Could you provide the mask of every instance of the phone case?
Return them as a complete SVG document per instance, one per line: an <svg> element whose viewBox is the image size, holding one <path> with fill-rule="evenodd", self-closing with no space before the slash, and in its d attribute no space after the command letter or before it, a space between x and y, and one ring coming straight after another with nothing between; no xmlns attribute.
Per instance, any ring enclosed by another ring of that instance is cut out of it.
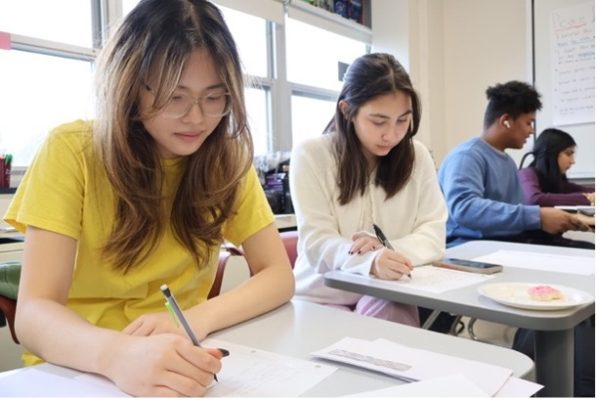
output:
<svg viewBox="0 0 600 400"><path fill-rule="evenodd" d="M433 266L444 268L462 271L467 272L471 272L483 274L491 274L503 271L501 265L497 265L485 263L480 263L488 266L487 268L482 268L460 264L458 259L451 262L447 260L439 260L432 263Z"/></svg>

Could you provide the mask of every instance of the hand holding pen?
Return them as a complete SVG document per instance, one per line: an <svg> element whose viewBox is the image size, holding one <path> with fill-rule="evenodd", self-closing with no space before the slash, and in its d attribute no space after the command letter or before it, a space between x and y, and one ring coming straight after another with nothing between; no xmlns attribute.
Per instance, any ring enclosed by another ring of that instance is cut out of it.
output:
<svg viewBox="0 0 600 400"><path fill-rule="evenodd" d="M194 332L189 323L185 317L175 298L166 284L161 285L161 291L165 297L166 301L165 305L170 313L173 315L176 320L184 329L186 333L194 345L198 347L202 347ZM218 349L224 357L230 354L226 349ZM218 382L216 374L214 374L214 380Z"/></svg>
<svg viewBox="0 0 600 400"><path fill-rule="evenodd" d="M393 251L389 252L385 251L374 260L372 271L374 275L383 279L396 280L405 275L411 278L412 263L406 257L395 251L393 247L381 229L375 223L373 227L376 236L382 245Z"/></svg>

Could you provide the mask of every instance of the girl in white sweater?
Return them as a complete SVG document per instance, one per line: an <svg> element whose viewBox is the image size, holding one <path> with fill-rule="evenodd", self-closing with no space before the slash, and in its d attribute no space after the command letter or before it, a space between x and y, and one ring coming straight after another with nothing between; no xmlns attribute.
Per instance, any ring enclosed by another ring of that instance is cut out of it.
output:
<svg viewBox="0 0 600 400"><path fill-rule="evenodd" d="M440 258L444 254L447 210L437 182L434 164L425 146L412 139L418 129L421 113L420 101L405 70L393 56L386 54L368 54L357 59L347 70L334 117L322 136L294 146L290 167L290 188L299 229L298 256L294 271L296 278L296 294L298 298L351 310L358 313L418 326L419 320L416 307L395 303L372 297L325 287L323 273L333 270L343 270L389 280L407 279L414 266ZM373 224L377 224L385 232L395 251L382 246L373 233Z"/></svg>

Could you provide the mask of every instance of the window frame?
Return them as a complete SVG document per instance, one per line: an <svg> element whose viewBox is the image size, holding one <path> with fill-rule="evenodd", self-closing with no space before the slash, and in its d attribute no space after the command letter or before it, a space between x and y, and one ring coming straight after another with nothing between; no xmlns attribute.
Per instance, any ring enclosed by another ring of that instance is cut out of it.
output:
<svg viewBox="0 0 600 400"><path fill-rule="evenodd" d="M267 48L267 77L248 75L244 77L256 89L266 90L267 96L267 152L290 151L292 147L292 125L291 112L292 96L300 96L317 99L336 101L340 92L334 90L291 82L287 80L285 16L291 12L296 16L304 13L311 16L307 19L310 24L339 34L341 30L333 30L327 28L336 25L352 39L365 38L370 41L365 43L366 53L371 51L371 32L369 28L352 21L347 21L335 14L322 10L298 0L252 0L263 7L254 8L251 14L265 19ZM89 0L91 4L92 34L92 48L84 47L11 33L11 50L21 51L90 62L94 64L100 48L108 36L110 30L122 17L122 0ZM248 13L248 7L230 0L213 0L220 5ZM18 175L24 173L27 166L14 165L13 174ZM273 2L280 8L281 12L274 13Z"/></svg>

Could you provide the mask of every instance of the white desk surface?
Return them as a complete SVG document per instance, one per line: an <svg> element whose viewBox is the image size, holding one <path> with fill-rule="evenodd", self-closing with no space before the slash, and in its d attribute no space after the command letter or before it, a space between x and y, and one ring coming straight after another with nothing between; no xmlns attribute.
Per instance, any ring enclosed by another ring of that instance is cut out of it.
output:
<svg viewBox="0 0 600 400"><path fill-rule="evenodd" d="M446 354L489 363L512 369L516 377L529 377L533 369L533 362L522 354L509 349L424 330L395 323L363 316L333 308L300 301L293 301L273 311L246 322L211 335L214 338L303 359L311 359L309 353L332 344L347 336L365 339L385 338L401 344ZM336 396L378 389L400 384L398 380L387 376L344 365L334 364L340 369L307 392L302 396ZM328 363L320 359L319 362Z"/></svg>
<svg viewBox="0 0 600 400"><path fill-rule="evenodd" d="M461 315L473 317L536 331L536 355L538 362L536 373L538 382L546 385L543 395L572 396L572 392L574 327L595 313L595 302L581 306L557 311L537 311L514 308L502 305L477 293L477 285L435 294L411 289L404 286L392 289L375 279L338 271L325 273L325 282L327 286L352 291L403 303L416 305ZM595 258L595 250L589 250L481 240L468 242L447 250L445 256L466 259L471 259L488 254L501 249L505 250L539 252L544 253L588 257ZM503 272L494 274L494 279L486 282L542 282L567 286L595 294L595 280L593 276L589 276L505 267Z"/></svg>
<svg viewBox="0 0 600 400"><path fill-rule="evenodd" d="M518 327L537 330L552 330L572 328L580 322L594 314L594 303L578 307L554 311L536 311L519 309L502 305L479 294L476 286L463 288L435 294L413 289L406 285L401 288L390 289L386 282L355 274L350 274L339 271L325 273L325 281L327 285L335 288L363 293L399 302L446 311L451 313L473 317ZM447 250L445 256L466 259L471 259L488 254L500 249L522 251L589 257L594 257L595 251L590 250L490 241L471 241ZM502 272L493 275L494 279L485 283L512 282L541 282L572 287L595 295L594 276L589 276L505 267Z"/></svg>

